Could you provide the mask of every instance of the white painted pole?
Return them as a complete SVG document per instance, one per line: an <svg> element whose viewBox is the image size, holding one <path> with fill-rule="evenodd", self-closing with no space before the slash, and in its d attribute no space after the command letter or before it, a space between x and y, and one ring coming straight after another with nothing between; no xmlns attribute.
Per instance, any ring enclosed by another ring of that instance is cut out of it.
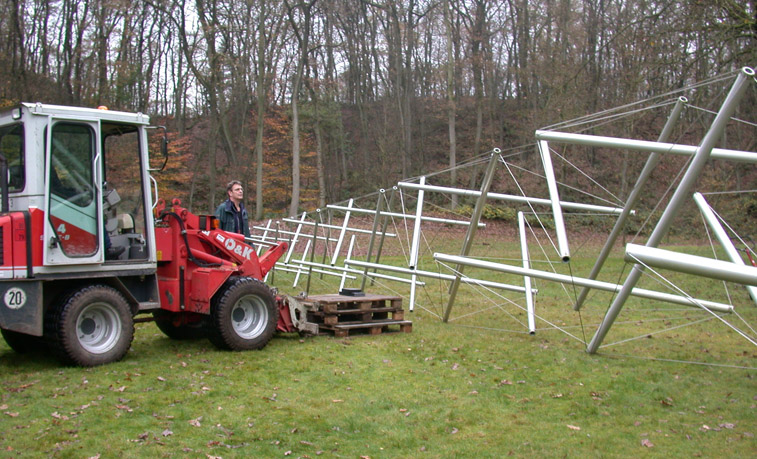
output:
<svg viewBox="0 0 757 459"><path fill-rule="evenodd" d="M424 189L419 189L417 197L417 202L415 218L413 230L412 242L410 254L409 268L413 269L417 266L420 240L420 227L422 219L421 218L423 209ZM420 185L425 185L425 175L420 178ZM412 307L412 292L411 294L411 309Z"/></svg>
<svg viewBox="0 0 757 459"><path fill-rule="evenodd" d="M306 246L304 251L302 255L302 258L301 262L305 260L309 251L311 244L312 240L307 240ZM291 286L296 287L301 273L303 268L299 267L298 267L294 280L293 285Z"/></svg>
<svg viewBox="0 0 757 459"><path fill-rule="evenodd" d="M726 261L676 252L662 249L634 244L627 244L625 260L634 263L641 263L648 266L663 269L668 269L679 272L751 286L757 286L757 267L753 267Z"/></svg>
<svg viewBox="0 0 757 459"><path fill-rule="evenodd" d="M328 208L336 210L346 210L352 213L366 213L364 209L335 206L327 206ZM311 226L315 225L315 221L303 221L287 218L283 218L282 221L290 223L297 223L302 225ZM359 228L349 228L346 230L354 233L373 234L371 230ZM341 226L325 224L319 224L320 227L326 228L339 229L343 228L343 225ZM392 237L396 237L396 234L392 233L386 233L386 236ZM368 212L373 212L372 210L368 210ZM381 234L379 231L377 234Z"/></svg>
<svg viewBox="0 0 757 459"><path fill-rule="evenodd" d="M529 276L546 280L554 281L570 285L585 286L595 289L611 292L617 292L621 290L621 285L549 272L509 265L445 254L435 253L434 258L439 261L451 263L464 264L468 266L523 276ZM667 302L692 307L698 307L702 306L708 309L719 312L733 312L733 306L704 300L692 299L681 296L638 288L633 288L631 295L643 298Z"/></svg>
<svg viewBox="0 0 757 459"><path fill-rule="evenodd" d="M352 252L355 240L355 235L352 235L350 239L350 243L349 243L347 255L345 259L344 269L345 268L347 268L347 262L351 257ZM347 270L345 269L342 276L339 288L340 293L343 290L346 279L347 274Z"/></svg>
<svg viewBox="0 0 757 459"><path fill-rule="evenodd" d="M734 263L745 267L744 261L740 255L717 217L703 196L697 192L693 197L707 223L713 231L717 239L725 251L729 259ZM757 303L757 287L751 286L745 286L753 302Z"/></svg>
<svg viewBox="0 0 757 459"><path fill-rule="evenodd" d="M470 221L457 220L433 217L423 216L420 218L425 222L431 222L448 224L465 226L470 225ZM399 218L414 219L417 217L412 214L407 214L392 212L380 211L381 216L387 216ZM354 213L375 214L376 210L370 209L355 208L350 210ZM336 210L347 210L347 208L343 206L331 205L327 205L328 208ZM486 223L479 223L480 228L485 227ZM391 233L386 234L390 235Z"/></svg>
<svg viewBox="0 0 757 459"><path fill-rule="evenodd" d="M332 266L336 265L339 253L344 239L345 233L347 229L350 217L350 211L348 210L345 215L338 240L335 248L331 263ZM354 199L350 199L348 202L348 208L352 208Z"/></svg>
<svg viewBox="0 0 757 459"><path fill-rule="evenodd" d="M748 78L754 78L755 72L750 68L744 67L737 78L707 133L706 133L691 162L647 242L647 247L656 247L667 233L675 217L688 197L709 158L715 143L721 138L722 134L747 86ZM623 287L614 300L587 348L587 353L595 353L620 312L631 291L640 278L643 272L643 268L637 264L632 269L625 281Z"/></svg>
<svg viewBox="0 0 757 459"><path fill-rule="evenodd" d="M373 269L377 269L406 274L415 274L419 277L438 279L448 281L455 281L456 275L444 274L436 272L418 270L411 270L407 268L400 267L375 263L369 263L358 260L349 260L349 265L364 266ZM477 279L466 276L460 277L460 282L470 285L476 285L521 293L525 292L524 287ZM533 294L537 294L539 290L532 289Z"/></svg>
<svg viewBox="0 0 757 459"><path fill-rule="evenodd" d="M564 263L570 261L570 254L563 216L562 210L560 204L559 194L552 164L548 141L539 141L538 146L544 170L551 202L553 214L555 230L558 243L558 253Z"/></svg>
<svg viewBox="0 0 757 459"><path fill-rule="evenodd" d="M535 314L533 296L531 292L531 278L528 276L524 276L524 285L526 298L528 325L530 334L535 334ZM527 236L525 224L525 218L523 212L518 212L518 220L522 257L523 266L526 270L530 268L530 262L527 241Z"/></svg>
<svg viewBox="0 0 757 459"><path fill-rule="evenodd" d="M306 212L303 212L300 220L299 221L295 231L288 251L284 261L285 263L289 263L293 252L297 243L303 224L305 221L307 214Z"/></svg>
<svg viewBox="0 0 757 459"><path fill-rule="evenodd" d="M253 227L253 229L263 229L263 233L261 238L264 243L267 239L267 235L271 228L272 218L267 221L266 227L262 228L257 227ZM258 256L259 255L261 254L262 246L258 245L256 252Z"/></svg>

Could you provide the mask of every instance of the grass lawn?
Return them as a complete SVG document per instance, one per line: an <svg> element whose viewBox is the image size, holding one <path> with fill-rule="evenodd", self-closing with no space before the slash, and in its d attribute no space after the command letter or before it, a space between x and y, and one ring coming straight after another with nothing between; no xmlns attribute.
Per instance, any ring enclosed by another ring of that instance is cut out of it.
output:
<svg viewBox="0 0 757 459"><path fill-rule="evenodd" d="M757 452L757 349L710 314L690 308L631 299L596 355L584 351L607 307L610 294L594 293L579 314L571 308L572 289L548 282L536 282L537 333L527 332L523 296L462 287L448 324L439 319L446 305L445 287L430 280L417 294L414 312L404 315L414 323L412 332L347 337L278 335L261 351L241 353L217 351L207 340L173 341L162 335L153 323L138 324L133 346L124 361L96 368L64 368L47 355L19 355L0 342L1 397L0 402L0 457L351 457L504 457L651 456L754 457ZM484 235L473 254L506 260L518 254L516 246L500 248ZM732 298L745 322L757 323L757 309L738 287L731 286ZM284 293L304 291L304 280L292 288L292 276L277 273L273 283ZM338 279L322 280L314 275L310 293L336 293ZM716 294L713 286L700 280L681 280L692 295ZM609 263L604 281L621 276L626 268L618 252ZM373 293L401 293L408 308L407 288L384 283L365 289ZM470 271L470 275L522 285L522 278ZM592 264L578 260L560 268L583 276ZM422 269L440 271L425 254ZM645 276L644 287L653 288L657 280Z"/></svg>

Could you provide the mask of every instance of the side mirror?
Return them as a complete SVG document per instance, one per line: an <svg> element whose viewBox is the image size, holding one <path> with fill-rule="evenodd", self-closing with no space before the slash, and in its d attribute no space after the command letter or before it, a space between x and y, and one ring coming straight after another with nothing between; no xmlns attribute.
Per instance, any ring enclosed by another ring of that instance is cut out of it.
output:
<svg viewBox="0 0 757 459"><path fill-rule="evenodd" d="M157 164L154 166L151 160L150 162L149 171L160 171L164 170L167 164L168 158L168 144L167 131L165 126L149 126L148 129L160 129L163 131L163 135L160 141L160 152L164 162L158 166Z"/></svg>

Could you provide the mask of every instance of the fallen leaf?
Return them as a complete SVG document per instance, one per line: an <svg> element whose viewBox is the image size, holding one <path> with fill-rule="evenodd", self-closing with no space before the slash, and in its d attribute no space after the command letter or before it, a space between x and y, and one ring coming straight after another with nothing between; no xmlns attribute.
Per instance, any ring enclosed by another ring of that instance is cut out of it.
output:
<svg viewBox="0 0 757 459"><path fill-rule="evenodd" d="M666 398L660 401L660 403L664 406L673 406L673 399L669 397L666 397Z"/></svg>
<svg viewBox="0 0 757 459"><path fill-rule="evenodd" d="M459 432L460 431L456 428L452 428L451 432L449 433L454 434L455 434Z"/></svg>
<svg viewBox="0 0 757 459"><path fill-rule="evenodd" d="M173 435L173 433L170 429L166 429L162 432L162 436L166 437L172 435Z"/></svg>
<svg viewBox="0 0 757 459"><path fill-rule="evenodd" d="M572 425L567 425L568 428L572 430L580 431L581 429L580 427Z"/></svg>
<svg viewBox="0 0 757 459"><path fill-rule="evenodd" d="M645 447L650 448L654 447L654 445L650 440L646 439L642 439L641 441L641 445Z"/></svg>
<svg viewBox="0 0 757 459"><path fill-rule="evenodd" d="M457 370L459 368L459 364L458 363L454 363L452 367L452 370Z"/></svg>
<svg viewBox="0 0 757 459"><path fill-rule="evenodd" d="M201 421L203 417L201 415L199 418L193 419L189 421L189 424L196 427L201 427Z"/></svg>
<svg viewBox="0 0 757 459"><path fill-rule="evenodd" d="M8 409L8 405L7 404L3 404L1 405L0 406L0 410L6 410Z"/></svg>
<svg viewBox="0 0 757 459"><path fill-rule="evenodd" d="M338 399L334 399L333 398L332 403L342 403L345 401L343 400Z"/></svg>
<svg viewBox="0 0 757 459"><path fill-rule="evenodd" d="M19 416L19 413L17 412L6 412L3 414L5 414L10 417L15 417Z"/></svg>
<svg viewBox="0 0 757 459"><path fill-rule="evenodd" d="M160 381L165 382L166 380L167 379L161 376L159 376L156 378Z"/></svg>
<svg viewBox="0 0 757 459"><path fill-rule="evenodd" d="M562 398L563 396L563 394L561 393L557 393L552 395L552 398Z"/></svg>

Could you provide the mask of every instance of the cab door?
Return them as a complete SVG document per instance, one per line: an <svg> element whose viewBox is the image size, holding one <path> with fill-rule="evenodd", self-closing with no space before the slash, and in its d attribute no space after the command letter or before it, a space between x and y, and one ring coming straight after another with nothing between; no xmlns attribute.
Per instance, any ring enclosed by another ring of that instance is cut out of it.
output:
<svg viewBox="0 0 757 459"><path fill-rule="evenodd" d="M47 129L45 164L46 181L45 188L46 221L44 231L44 265L50 265L102 263L104 258L102 244L103 236L101 150L99 120L69 119L51 117Z"/></svg>

